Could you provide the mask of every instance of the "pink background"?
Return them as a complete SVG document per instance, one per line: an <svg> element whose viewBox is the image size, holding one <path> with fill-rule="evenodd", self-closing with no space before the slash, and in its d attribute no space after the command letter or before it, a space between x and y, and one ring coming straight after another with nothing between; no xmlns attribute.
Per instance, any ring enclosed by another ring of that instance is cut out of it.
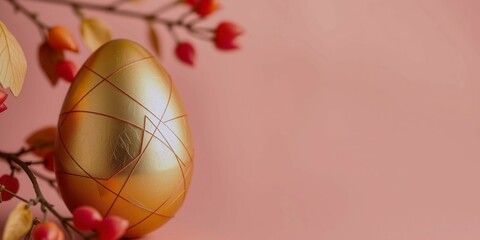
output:
<svg viewBox="0 0 480 240"><path fill-rule="evenodd" d="M225 18L241 23L248 32L241 40L243 50L228 54L215 51L209 43L195 42L198 49L198 65L194 68L185 67L173 58L171 38L161 29L165 54L162 61L174 78L188 110L196 146L196 166L193 182L186 202L174 220L146 239L175 240L238 240L243 239L282 240L292 239L375 240L467 240L480 239L480 70L480 37L479 20L480 2L475 0L325 0L245 1L223 0L224 9L210 20L211 24ZM27 135L38 128L55 123L68 84L62 82L55 88L50 87L38 67L36 51L40 38L36 29L24 16L15 15L6 1L0 1L0 17L16 36L27 54L29 69L26 82L20 97L7 99L9 110L0 115L0 145L3 150L16 151ZM115 37L130 38L148 46L143 22L87 11L91 15L103 17L113 28ZM72 29L78 28L78 21L67 8L26 1L21 1L27 6L40 12L41 19L51 24L60 22ZM80 55L67 55L80 65L89 54L82 43ZM0 218L2 222L12 205L13 201L0 204ZM20 192L29 196L29 187L25 181ZM2 172L7 172L6 165L0 165Z"/></svg>

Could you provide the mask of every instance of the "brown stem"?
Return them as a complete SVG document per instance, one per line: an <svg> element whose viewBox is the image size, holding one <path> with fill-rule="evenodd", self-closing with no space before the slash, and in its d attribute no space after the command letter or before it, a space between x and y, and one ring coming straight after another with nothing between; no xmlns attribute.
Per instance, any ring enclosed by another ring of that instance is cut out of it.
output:
<svg viewBox="0 0 480 240"><path fill-rule="evenodd" d="M188 22L184 20L194 12L190 10L175 20L162 18L159 14L172 8L181 3L181 0L176 0L159 7L151 13L145 13L129 10L119 9L118 5L124 2L120 0L109 5L104 5L93 3L83 2L75 0L30 0L28 1L42 2L46 3L70 6L78 13L85 9L104 12L117 15L145 20L162 24L173 34L175 33L171 30L176 27L181 27L193 34L198 33L197 29L193 26L206 18L200 17ZM211 41L211 38L203 37L202 40ZM174 34L173 38L178 40L178 37ZM8 0L15 2L19 0Z"/></svg>
<svg viewBox="0 0 480 240"><path fill-rule="evenodd" d="M176 6L177 6L182 2L178 0L175 1L171 2L161 6L154 10L151 15L155 15L166 11L171 9Z"/></svg>
<svg viewBox="0 0 480 240"><path fill-rule="evenodd" d="M36 13L30 11L18 2L19 1L13 0L7 0L15 9L16 10L20 12L26 16L32 21L33 21L40 31L40 32L43 38L45 34L45 29L46 31L49 27L46 24L39 20Z"/></svg>
<svg viewBox="0 0 480 240"><path fill-rule="evenodd" d="M21 168L27 175L31 182L37 198L36 201L41 204L42 211L46 209L62 222L61 223L65 226L66 230L70 229L74 231L82 237L87 238L88 236L74 227L69 221L69 220L56 211L52 204L49 203L44 196L40 188L37 180L34 174L27 163L21 160L17 155L18 154L13 154L7 153L0 151L0 158L6 159L8 161L12 161Z"/></svg>
<svg viewBox="0 0 480 240"><path fill-rule="evenodd" d="M74 8L88 9L90 10L101 11L118 15L134 18L145 19L147 18L153 21L162 23L164 24L173 23L173 21L161 18L155 15L146 14L139 12L128 10L119 9L110 5L103 5L92 3L83 2L71 0L30 0L30 1L50 3L62 5L67 5ZM13 0L8 0L11 1Z"/></svg>
<svg viewBox="0 0 480 240"><path fill-rule="evenodd" d="M1 191L0 192L3 191L7 192L8 193L14 197L28 204L28 203L32 202L24 198L9 190L2 185L0 185L1 186L3 187L0 187Z"/></svg>
<svg viewBox="0 0 480 240"><path fill-rule="evenodd" d="M38 144L34 146L27 148L22 148L17 152L14 155L18 157L19 157L27 153L33 152L34 151L45 147L52 146L53 144L53 142L45 142L41 144Z"/></svg>

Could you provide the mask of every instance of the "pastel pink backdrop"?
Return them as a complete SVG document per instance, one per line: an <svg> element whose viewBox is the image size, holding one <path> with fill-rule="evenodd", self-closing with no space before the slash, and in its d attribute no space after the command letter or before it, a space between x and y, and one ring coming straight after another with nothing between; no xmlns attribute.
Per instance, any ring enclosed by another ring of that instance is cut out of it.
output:
<svg viewBox="0 0 480 240"><path fill-rule="evenodd" d="M192 186L184 206L172 221L145 239L194 240L254 239L271 240L303 239L364 240L425 240L480 239L480 53L479 2L475 0L362 0L244 1L222 0L224 9L208 22L212 23L225 18L241 23L248 32L241 40L242 50L228 54L215 51L209 43L195 42L198 49L198 64L193 69L174 61L171 40L165 31L161 31L164 44L164 57L162 61L174 78L188 111L196 147L196 166ZM0 149L15 151L21 146L26 136L35 129L55 123L68 84L62 82L55 88L50 87L38 67L36 49L41 39L32 23L20 14L15 15L6 1L0 1L0 17L16 36L27 54L29 69L24 88L19 98L8 97L9 110L0 115ZM147 45L143 22L88 11L89 15L104 17L113 28L115 37L130 38ZM75 30L78 24L70 9L22 0L26 6L40 11L40 18L49 23L61 23ZM88 55L88 50L81 44L81 55L67 54L80 65ZM0 204L0 219L2 223L13 202ZM29 195L28 181L23 181L21 193ZM7 172L6 165L0 165L2 172ZM49 197L56 198L55 193L50 192Z"/></svg>

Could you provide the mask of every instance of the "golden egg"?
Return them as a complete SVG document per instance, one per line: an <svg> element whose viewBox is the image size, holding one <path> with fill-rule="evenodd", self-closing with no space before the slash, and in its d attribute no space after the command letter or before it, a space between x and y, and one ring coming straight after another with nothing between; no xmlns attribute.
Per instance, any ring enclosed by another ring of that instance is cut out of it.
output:
<svg viewBox="0 0 480 240"><path fill-rule="evenodd" d="M105 44L90 56L79 71L65 98L59 118L57 138L55 145L56 162L55 169L60 192L68 208L72 211L79 206L88 205L97 208L103 216L112 215L123 217L130 222L125 237L137 237L142 236L156 229L173 217L184 201L191 180L193 163L193 147L187 117L178 94L168 73L149 52L139 45L129 40L115 40Z"/></svg>

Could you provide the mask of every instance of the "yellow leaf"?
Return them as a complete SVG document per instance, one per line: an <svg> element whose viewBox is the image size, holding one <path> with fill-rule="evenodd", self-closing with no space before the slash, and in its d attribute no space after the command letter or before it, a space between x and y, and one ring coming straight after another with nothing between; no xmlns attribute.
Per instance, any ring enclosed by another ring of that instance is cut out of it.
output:
<svg viewBox="0 0 480 240"><path fill-rule="evenodd" d="M81 27L81 33L83 40L89 49L90 48L93 52L99 47L105 43L111 40L111 33L109 27L106 23L99 19L95 18L86 18L82 20Z"/></svg>
<svg viewBox="0 0 480 240"><path fill-rule="evenodd" d="M24 81L27 69L27 65L24 53L21 47L15 38L10 32L4 24L0 20L0 84L4 89L9 87L14 96L18 96L22 88Z"/></svg>
<svg viewBox="0 0 480 240"><path fill-rule="evenodd" d="M18 240L27 233L28 233L32 226L32 213L26 203L20 202L16 207L10 214L6 222L3 234L3 240Z"/></svg>
<svg viewBox="0 0 480 240"><path fill-rule="evenodd" d="M157 56L160 56L161 54L161 49L160 42L156 29L154 28L154 24L151 22L150 21L148 25L149 31L148 29L149 40L151 45Z"/></svg>
<svg viewBox="0 0 480 240"><path fill-rule="evenodd" d="M36 147L39 148L32 152L38 156L43 157L52 152L53 152L53 144L55 139L56 133L56 127L51 126L53 127L47 127L39 130L35 132L28 137L26 141L29 146L32 147Z"/></svg>

